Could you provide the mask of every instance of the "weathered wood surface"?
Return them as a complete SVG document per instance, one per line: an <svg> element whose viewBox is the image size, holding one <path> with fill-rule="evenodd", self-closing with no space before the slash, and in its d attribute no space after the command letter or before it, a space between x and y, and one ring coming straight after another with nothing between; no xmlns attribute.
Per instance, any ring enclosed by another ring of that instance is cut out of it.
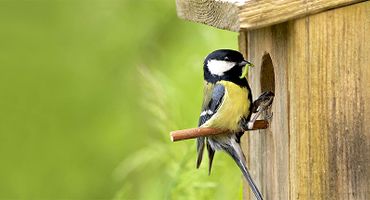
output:
<svg viewBox="0 0 370 200"><path fill-rule="evenodd" d="M210 0L176 0L177 4L177 13L180 18L205 24L219 28L234 31L238 31L243 29L248 30L259 28L283 22L323 11L330 9L360 2L364 0L280 0L279 1L273 0Z"/></svg>
<svg viewBox="0 0 370 200"><path fill-rule="evenodd" d="M251 132L242 140L251 172L266 199L370 199L370 53L370 2L364 2L261 29L249 31L247 39L245 31L240 34L240 48L256 66L249 72L253 94L259 94L264 90L275 90L275 97L272 109L274 114L270 128L259 133ZM244 191L249 195L249 188ZM247 49L241 45L249 45Z"/></svg>
<svg viewBox="0 0 370 200"><path fill-rule="evenodd" d="M176 0L177 10L177 15L181 18L187 20L205 24L219 28L234 31L238 31L240 26L239 21L238 14L239 10L238 6L232 3L227 3L219 1L213 0Z"/></svg>
<svg viewBox="0 0 370 200"><path fill-rule="evenodd" d="M361 1L359 0L295 0L278 0L280 1L272 0L250 0L245 2L240 8L239 16L240 26L241 29L254 29L267 26L272 25L294 19L323 11L330 9L339 7L355 3Z"/></svg>

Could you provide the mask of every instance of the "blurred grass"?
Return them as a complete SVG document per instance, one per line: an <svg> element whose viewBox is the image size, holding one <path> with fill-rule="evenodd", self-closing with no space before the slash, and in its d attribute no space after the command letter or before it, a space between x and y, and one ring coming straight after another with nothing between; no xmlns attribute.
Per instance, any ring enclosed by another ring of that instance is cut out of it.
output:
<svg viewBox="0 0 370 200"><path fill-rule="evenodd" d="M168 132L174 129L196 127L202 96L202 61L209 51L219 48L236 48L236 34L180 20L176 17L175 0L120 1L116 0L1 0L0 6L0 199L140 199L235 199L241 196L241 184L240 173L229 158L222 154L217 154L212 176L208 177L206 161L200 170L195 170L195 141L171 143L168 138Z"/></svg>

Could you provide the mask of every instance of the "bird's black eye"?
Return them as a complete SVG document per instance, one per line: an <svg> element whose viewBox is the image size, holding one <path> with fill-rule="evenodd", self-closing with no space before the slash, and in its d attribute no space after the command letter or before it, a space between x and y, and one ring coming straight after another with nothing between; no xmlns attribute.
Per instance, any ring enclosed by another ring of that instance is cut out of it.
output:
<svg viewBox="0 0 370 200"><path fill-rule="evenodd" d="M229 61L229 57L225 57L224 59L225 61Z"/></svg>

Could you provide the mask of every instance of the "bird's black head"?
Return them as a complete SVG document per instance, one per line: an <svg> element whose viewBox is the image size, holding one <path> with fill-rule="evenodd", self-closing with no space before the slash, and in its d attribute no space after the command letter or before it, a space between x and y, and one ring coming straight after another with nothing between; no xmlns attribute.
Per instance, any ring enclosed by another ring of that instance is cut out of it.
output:
<svg viewBox="0 0 370 200"><path fill-rule="evenodd" d="M221 49L213 52L209 54L206 58L204 62L204 78L206 81L214 83L218 81L223 80L230 81L241 86L245 86L247 83L245 76L244 70L247 70L244 65L252 65L244 59L243 55L239 52L234 50L225 49Z"/></svg>

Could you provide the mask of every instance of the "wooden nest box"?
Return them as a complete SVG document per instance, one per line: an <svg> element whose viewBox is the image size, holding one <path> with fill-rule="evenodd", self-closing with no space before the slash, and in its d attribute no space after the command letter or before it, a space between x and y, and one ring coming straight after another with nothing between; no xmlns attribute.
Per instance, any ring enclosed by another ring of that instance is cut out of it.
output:
<svg viewBox="0 0 370 200"><path fill-rule="evenodd" d="M177 0L177 13L180 18L205 24L220 28L239 32L239 49L255 66L249 73L249 80L255 98L264 91L270 90L275 92L275 98L272 109L273 116L270 128L247 134L243 137L243 145L249 166L253 176L266 199L278 200L297 199L370 199L370 2L350 0L277 0ZM246 187L244 198L253 198Z"/></svg>

